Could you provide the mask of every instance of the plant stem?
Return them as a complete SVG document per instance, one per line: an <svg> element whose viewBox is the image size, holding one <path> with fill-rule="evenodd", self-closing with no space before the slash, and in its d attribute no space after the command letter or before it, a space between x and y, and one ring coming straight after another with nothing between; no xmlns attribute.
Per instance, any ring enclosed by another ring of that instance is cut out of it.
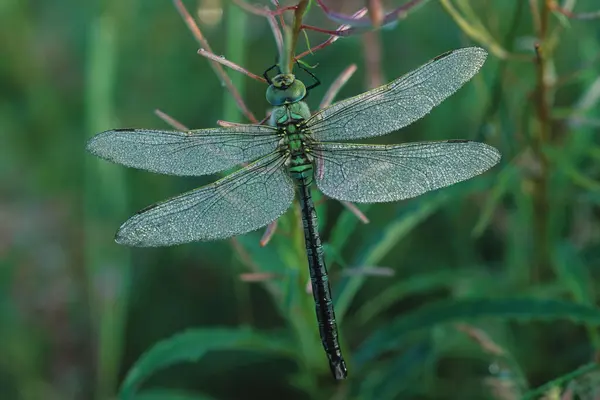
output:
<svg viewBox="0 0 600 400"><path fill-rule="evenodd" d="M115 244L112 239L117 215L124 215L127 201L126 176L121 167L104 163L87 154L84 170L84 194L85 258L87 278L87 289L89 294L95 351L96 384L95 396L97 400L111 398L115 393L123 348L123 344L130 277L130 256L128 250ZM115 85L116 57L118 45L117 22L113 15L108 14L92 22L89 33L90 39L86 79L86 114L88 132L100 132L114 125L113 97Z"/></svg>
<svg viewBox="0 0 600 400"><path fill-rule="evenodd" d="M534 222L536 246L536 260L532 273L532 279L536 282L550 265L548 236L548 218L549 214L548 181L550 177L550 167L547 157L542 148L552 141L551 132L551 107L547 84L548 64L551 57L551 50L547 44L547 38L550 14L549 1L544 1L541 12L538 36L540 42L536 44L536 62L537 78L535 94L536 108L536 114L538 122L538 132L533 141L533 149L540 166L540 173L534 180L534 191L533 196L534 210Z"/></svg>

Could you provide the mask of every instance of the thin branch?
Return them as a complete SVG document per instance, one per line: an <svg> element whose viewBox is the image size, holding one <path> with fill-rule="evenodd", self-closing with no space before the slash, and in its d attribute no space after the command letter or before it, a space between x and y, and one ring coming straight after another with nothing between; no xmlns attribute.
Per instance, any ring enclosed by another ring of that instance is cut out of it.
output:
<svg viewBox="0 0 600 400"><path fill-rule="evenodd" d="M281 276L273 273L261 272L257 272L253 273L243 273L238 276L242 282L252 283L259 282L263 282L273 280L276 278L280 278Z"/></svg>
<svg viewBox="0 0 600 400"><path fill-rule="evenodd" d="M370 222L368 218L366 216L357 206L352 203L345 201L340 201L343 206L344 206L358 218L362 223L367 224Z"/></svg>
<svg viewBox="0 0 600 400"><path fill-rule="evenodd" d="M238 107L249 120L255 123L257 120L250 110L246 106L241 96L237 90L221 65L215 61L211 61L212 68L220 79L222 83L226 87L233 97ZM175 6L186 24L201 47L214 54L208 42L202 33L200 29L183 4L181 0L172 0Z"/></svg>
<svg viewBox="0 0 600 400"><path fill-rule="evenodd" d="M305 12L309 4L309 0L299 0L295 10L291 35L290 48L284 50L289 52L289 56L284 59L289 63L287 67L289 71L292 71L295 60L294 57L298 38L300 31L304 28L302 23ZM285 68L282 65L281 68Z"/></svg>
<svg viewBox="0 0 600 400"><path fill-rule="evenodd" d="M362 266L358 267L346 268L342 271L342 275L347 276L368 276L387 277L391 277L395 275L395 270L389 267L371 266Z"/></svg>
<svg viewBox="0 0 600 400"><path fill-rule="evenodd" d="M261 273L261 267L254 262L251 256L235 237L230 239L232 245L240 258L241 262L249 268L254 273ZM267 290L273 294L278 298L281 296L281 291L273 282L269 280L264 281Z"/></svg>
<svg viewBox="0 0 600 400"><path fill-rule="evenodd" d="M263 247L267 245L270 241L277 228L277 220L274 221L268 225L260 241L260 246Z"/></svg>
<svg viewBox="0 0 600 400"><path fill-rule="evenodd" d="M327 16L333 21L347 24L353 27L368 28L376 27L373 23L373 18L359 18L359 19L349 16L331 11L323 2L322 0L316 0L318 4ZM401 18L404 18L410 10L424 4L430 0L410 0L405 4L386 14L380 19L380 26L384 26L392 23Z"/></svg>
<svg viewBox="0 0 600 400"><path fill-rule="evenodd" d="M384 14L383 7L380 0L368 0L367 5L369 12L370 19L373 27L378 28L382 25L384 18Z"/></svg>
<svg viewBox="0 0 600 400"><path fill-rule="evenodd" d="M271 15L272 13L267 7L263 8L252 5L249 4L242 0L233 0L233 3L244 10L252 14L260 16L264 16Z"/></svg>
<svg viewBox="0 0 600 400"><path fill-rule="evenodd" d="M308 55L312 54L316 51L328 46L334 42L340 37L336 36L330 36L329 38L320 44L310 48L310 49L305 51L294 57L294 60L299 60Z"/></svg>
<svg viewBox="0 0 600 400"><path fill-rule="evenodd" d="M202 56L219 63L245 75L260 82L265 83L267 82L265 78L261 76L257 75L234 63L228 60L223 56L218 56L204 49L199 49L197 53Z"/></svg>
<svg viewBox="0 0 600 400"><path fill-rule="evenodd" d="M329 87L322 100L319 106L319 109L322 109L331 105L333 101L341 89L347 82L355 72L357 70L357 66L354 64L352 64L342 71L342 72L334 81Z"/></svg>
<svg viewBox="0 0 600 400"><path fill-rule="evenodd" d="M540 279L542 273L547 271L551 264L548 229L549 202L548 197L548 181L551 174L549 160L543 148L552 142L551 103L547 81L548 67L552 49L548 47L548 30L550 14L548 3L542 3L540 30L538 36L539 42L535 44L537 81L535 90L536 108L539 130L532 144L533 151L540 165L540 174L534 181L533 201L534 205L535 247L536 262L531 272L531 276L534 281Z"/></svg>
<svg viewBox="0 0 600 400"><path fill-rule="evenodd" d="M251 5L242 0L233 0L234 4L235 4L249 13L267 18L268 22L271 27L279 53L280 54L283 48L283 38L275 17L286 11L293 10L295 6L286 7L279 9L275 11L270 10L267 6L263 7L259 7Z"/></svg>
<svg viewBox="0 0 600 400"><path fill-rule="evenodd" d="M355 29L348 27L346 29L340 30L330 30L322 28L317 27L315 26L302 24L301 29L307 30L311 30L317 32L339 37L345 37L350 35L355 32Z"/></svg>
<svg viewBox="0 0 600 400"><path fill-rule="evenodd" d="M291 11L295 10L298 6L289 6L278 8L274 11L271 10L267 7L262 8L255 6L249 4L242 0L233 0L234 4L238 5L241 8L255 15L266 17L280 15L287 11Z"/></svg>
<svg viewBox="0 0 600 400"><path fill-rule="evenodd" d="M328 39L323 42L296 56L294 60L298 60L306 56L315 52L316 51L328 46L338 40L340 36L338 35L331 35ZM363 8L352 15L359 18L363 16L367 13L367 8ZM341 25L337 28L336 32L342 31L346 29L350 29L350 26L346 25Z"/></svg>
<svg viewBox="0 0 600 400"><path fill-rule="evenodd" d="M575 13L565 8L563 8L557 4L556 0L549 0L549 8L553 11L557 12L567 17L572 19L583 20L591 20L600 19L600 10L592 12L579 13Z"/></svg>
<svg viewBox="0 0 600 400"><path fill-rule="evenodd" d="M466 334L466 335L480 346L482 350L489 354L497 356L505 356L507 353L507 351L499 345L483 330L475 327L471 325L459 323L455 325L456 329Z"/></svg>
<svg viewBox="0 0 600 400"><path fill-rule="evenodd" d="M234 4L247 11L255 15L266 17L276 15L280 15L286 11L294 10L297 6L289 6L276 9L278 10L273 11L266 7L263 8L251 5L242 0L233 0Z"/></svg>
<svg viewBox="0 0 600 400"><path fill-rule="evenodd" d="M379 32L373 31L365 33L362 37L363 51L366 61L366 66L367 88L372 89L381 86L384 82L382 71L381 59L382 57L381 40Z"/></svg>
<svg viewBox="0 0 600 400"><path fill-rule="evenodd" d="M539 10L538 0L529 0L529 4L532 16L534 28L536 32L538 35L541 30L541 18Z"/></svg>
<svg viewBox="0 0 600 400"><path fill-rule="evenodd" d="M167 114L163 112L159 109L155 109L154 112L156 115L169 125L176 129L180 131L189 131L190 129L186 126L172 117Z"/></svg>
<svg viewBox="0 0 600 400"><path fill-rule="evenodd" d="M277 54L281 54L283 50L283 36L281 31L278 26L276 18L272 15L268 15L267 18L268 21L274 36L275 41L278 52Z"/></svg>
<svg viewBox="0 0 600 400"><path fill-rule="evenodd" d="M217 125L221 126L222 127L241 127L247 125L247 124L235 122L233 122L222 120L217 120Z"/></svg>
<svg viewBox="0 0 600 400"><path fill-rule="evenodd" d="M282 29L284 29L286 28L286 24L284 19L283 16L283 12L280 12L276 14L280 17L279 18ZM280 10L282 8L280 8L278 0L272 0L272 3L276 6L276 10Z"/></svg>

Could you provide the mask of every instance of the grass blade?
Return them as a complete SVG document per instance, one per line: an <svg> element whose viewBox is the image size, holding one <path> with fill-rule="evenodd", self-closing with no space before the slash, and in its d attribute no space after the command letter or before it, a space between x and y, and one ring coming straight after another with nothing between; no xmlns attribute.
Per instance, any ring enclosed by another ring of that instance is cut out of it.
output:
<svg viewBox="0 0 600 400"><path fill-rule="evenodd" d="M409 333L433 327L437 324L458 321L470 321L477 318L492 317L506 319L516 319L522 321L568 319L577 322L596 326L600 325L600 310L590 306L558 300L526 299L469 299L450 301L443 301L429 305L391 321L387 326L372 334L360 347L355 355L354 365L361 366L386 351L391 350L399 345Z"/></svg>

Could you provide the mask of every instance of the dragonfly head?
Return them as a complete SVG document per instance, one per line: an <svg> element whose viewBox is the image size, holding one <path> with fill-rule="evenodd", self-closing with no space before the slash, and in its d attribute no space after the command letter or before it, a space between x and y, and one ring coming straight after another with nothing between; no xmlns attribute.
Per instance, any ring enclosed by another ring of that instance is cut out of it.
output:
<svg viewBox="0 0 600 400"><path fill-rule="evenodd" d="M267 90L266 95L267 101L273 106L278 106L295 103L301 101L306 95L307 91L305 85L292 74L279 74L272 79L271 84Z"/></svg>

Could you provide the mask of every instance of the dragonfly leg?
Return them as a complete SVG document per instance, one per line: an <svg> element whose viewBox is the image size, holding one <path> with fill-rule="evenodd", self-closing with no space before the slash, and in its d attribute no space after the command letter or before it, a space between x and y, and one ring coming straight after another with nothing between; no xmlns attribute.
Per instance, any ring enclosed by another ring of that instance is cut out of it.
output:
<svg viewBox="0 0 600 400"><path fill-rule="evenodd" d="M306 87L307 92L312 89L320 85L321 83L319 79L309 70L305 67L298 61L296 61L299 68L305 71L306 72L313 78L314 82L314 83Z"/></svg>
<svg viewBox="0 0 600 400"><path fill-rule="evenodd" d="M279 73L281 73L279 68L278 64L274 64L266 70L265 71L263 74L263 76L269 85L272 85L272 81L268 75L269 72L274 69L277 68Z"/></svg>

